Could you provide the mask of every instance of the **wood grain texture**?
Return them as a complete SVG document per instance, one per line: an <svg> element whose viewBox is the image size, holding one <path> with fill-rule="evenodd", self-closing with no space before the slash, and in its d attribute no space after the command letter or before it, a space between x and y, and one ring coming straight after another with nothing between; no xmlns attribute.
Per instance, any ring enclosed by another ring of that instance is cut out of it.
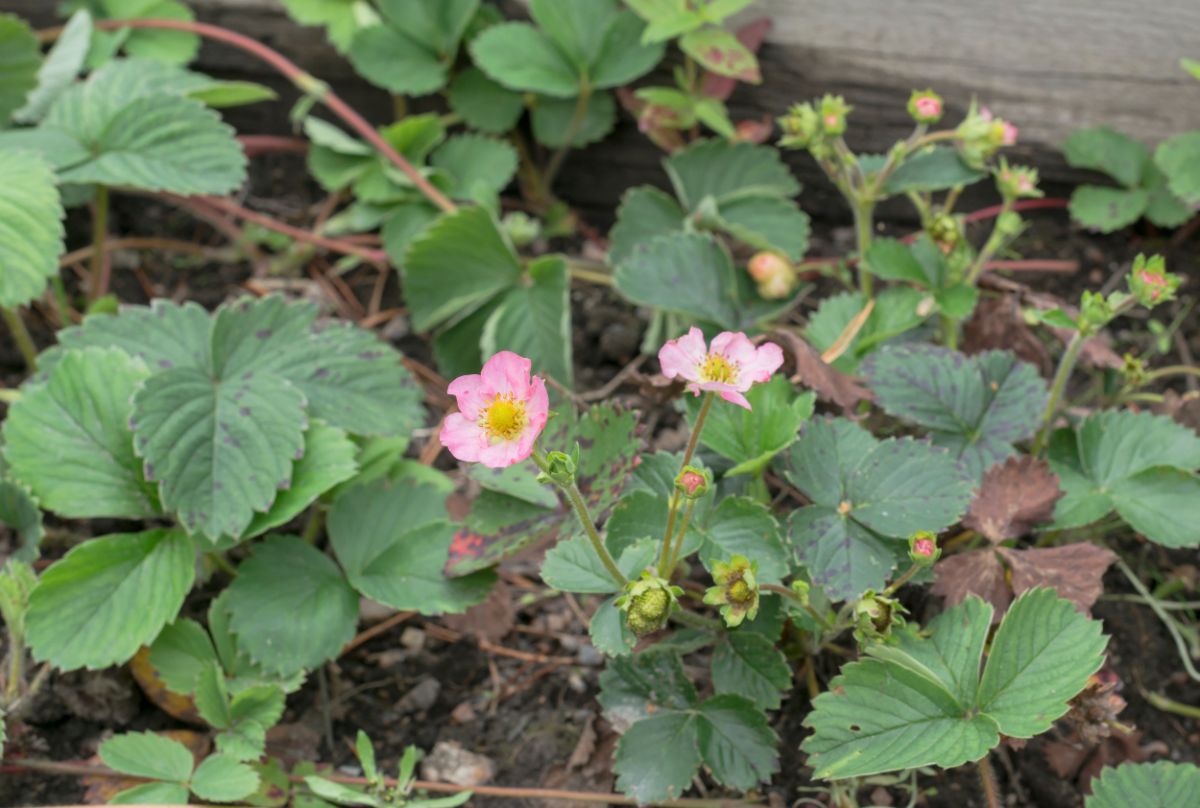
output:
<svg viewBox="0 0 1200 808"><path fill-rule="evenodd" d="M912 127L903 107L912 88L934 88L947 99L948 121L958 120L973 96L1019 126L1022 138L1013 158L1036 163L1048 181L1074 181L1081 175L1066 168L1057 149L1073 128L1106 124L1153 144L1177 132L1200 127L1200 84L1179 68L1180 56L1200 57L1200 0L758 0L740 19L771 16L775 24L761 53L766 81L758 87L740 86L729 102L735 117L779 116L789 104L827 92L842 93L854 107L848 139L856 150L880 151ZM385 95L357 79L347 62L325 43L320 29L299 27L287 19L278 0L189 0L200 18L241 31L278 49L333 86L374 120L385 120L391 108ZM568 198L586 208L610 208L624 188L644 181L666 182L658 166L661 156L625 117L611 139L571 156L561 182ZM264 68L242 53L209 43L201 51L198 68L212 73L264 80ZM40 26L55 24L52 0L0 0L0 10L17 12ZM286 119L271 120L277 109L232 114L235 125L253 121L252 131L264 132L286 128ZM816 188L818 208L825 205L827 189L806 156L789 157L800 178ZM668 68L662 68L647 81L670 82Z"/></svg>

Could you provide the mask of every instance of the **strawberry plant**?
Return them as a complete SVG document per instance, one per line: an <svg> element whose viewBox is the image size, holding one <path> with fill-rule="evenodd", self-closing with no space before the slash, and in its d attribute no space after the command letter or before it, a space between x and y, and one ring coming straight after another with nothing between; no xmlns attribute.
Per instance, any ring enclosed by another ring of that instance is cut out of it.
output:
<svg viewBox="0 0 1200 808"><path fill-rule="evenodd" d="M836 94L793 105L776 123L733 120L727 100L764 78L757 54L770 21L739 22L748 0L532 0L526 19L479 0L284 0L296 22L320 26L365 82L392 95L390 108L369 123L330 87L257 39L201 22L175 0L66 2L64 27L39 33L13 14L0 17L0 306L16 360L0 380L0 611L6 642L0 701L4 769L100 777L96 801L453 807L476 795L698 805L690 790L748 805L770 798L850 808L882 788L930 799L943 771L973 765L989 808L1021 785L992 769L1028 740L1087 758L1073 769L1090 805L1193 805L1195 766L1149 761L1122 717L1117 669L1132 654L1112 609L1149 607L1178 651L1182 673L1160 684L1133 674L1149 708L1195 717L1165 690L1195 680L1195 606L1182 554L1200 545L1200 443L1172 381L1197 376L1186 341L1188 280L1156 253L1125 261L1102 289L1051 295L999 274L1024 245L1024 211L1067 204L1041 198L1036 169L1009 163L1018 128L971 100L951 126L949 103L930 89L896 101L912 128L881 155L859 150L853 107ZM615 794L524 787L486 785L489 769L440 733L502 710L533 711L526 691L560 675L590 716L565 771L610 774ZM1082 224L1110 233L1144 216L1162 228L1183 224L1197 199L1191 133L1150 149L1107 128L1080 130L1064 147L1071 165L1106 172L1120 187L1080 186L1069 206ZM37 704L118 665L181 730L160 716L94 739L98 763L39 760ZM607 138L626 114L663 158L622 197L605 236L560 195L569 155ZM190 69L201 37L259 59L293 83L292 137L238 134L224 109L275 99L274 90ZM843 255L812 255L822 223L802 207L798 164L820 171L844 200L854 228ZM284 222L261 195L249 161L280 151L325 199ZM378 664L388 688L446 643L456 659L373 713L353 706L378 684L354 678ZM635 323L609 368L593 325L616 310ZM882 232L881 204L911 204L916 232ZM307 712L322 737L297 755L279 749ZM207 230L189 240L143 205L198 218ZM973 214L959 210L966 187L1000 200ZM147 268L113 259L129 249L147 252ZM124 237L129 221L165 232ZM199 263L162 266L176 252Z"/></svg>

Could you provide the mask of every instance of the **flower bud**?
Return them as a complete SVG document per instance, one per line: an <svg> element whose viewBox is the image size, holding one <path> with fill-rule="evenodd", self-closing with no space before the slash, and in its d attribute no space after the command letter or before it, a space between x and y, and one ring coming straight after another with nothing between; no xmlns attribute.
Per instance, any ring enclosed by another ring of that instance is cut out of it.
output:
<svg viewBox="0 0 1200 808"><path fill-rule="evenodd" d="M959 218L951 214L942 212L932 217L926 229L931 239L944 253L949 254L962 241L964 236Z"/></svg>
<svg viewBox="0 0 1200 808"><path fill-rule="evenodd" d="M1082 293L1080 312L1077 322L1080 331L1086 335L1094 334L1108 324L1116 314L1114 307L1104 295L1096 292L1086 290Z"/></svg>
<svg viewBox="0 0 1200 808"><path fill-rule="evenodd" d="M833 137L840 136L845 132L847 124L847 115L852 109L845 101L842 96L826 95L820 100L819 114L821 129L825 135Z"/></svg>
<svg viewBox="0 0 1200 808"><path fill-rule="evenodd" d="M810 103L793 105L788 114L777 121L784 135L780 142L780 146L794 148L807 148L820 132L821 128L818 114Z"/></svg>
<svg viewBox="0 0 1200 808"><path fill-rule="evenodd" d="M703 497L709 487L709 477L705 471L689 465L685 467L675 479L675 488L687 499L694 500Z"/></svg>
<svg viewBox="0 0 1200 808"><path fill-rule="evenodd" d="M913 92L908 102L907 108L911 117L919 124L933 124L940 120L944 111L944 106L942 98L931 90Z"/></svg>
<svg viewBox="0 0 1200 808"><path fill-rule="evenodd" d="M683 590L670 584L647 568L638 580L630 582L615 603L626 615L626 623L636 635L641 636L660 630L665 626L671 612Z"/></svg>
<svg viewBox="0 0 1200 808"><path fill-rule="evenodd" d="M1021 166L1009 166L1002 157L995 173L996 186L1003 198L1010 201L1022 198L1037 198L1044 195L1037 187L1038 177L1037 169Z"/></svg>
<svg viewBox="0 0 1200 808"><path fill-rule="evenodd" d="M760 295L767 299L780 299L788 297L796 286L797 274L790 262L782 255L772 252L764 251L753 255L746 269L757 284Z"/></svg>
<svg viewBox="0 0 1200 808"><path fill-rule="evenodd" d="M977 109L973 103L966 117L955 130L959 142L960 152L965 163L979 169L1001 147L1015 144L1019 133L1015 126L1001 119L994 118L987 108Z"/></svg>
<svg viewBox="0 0 1200 808"><path fill-rule="evenodd" d="M860 643L870 640L878 641L886 638L893 628L904 623L901 614L903 610L895 599L867 590L853 608L856 621L855 635Z"/></svg>
<svg viewBox="0 0 1200 808"><path fill-rule="evenodd" d="M575 481L575 474L577 467L576 459L560 451L549 452L546 458L546 468L538 476L538 482L551 482L563 486L571 486Z"/></svg>
<svg viewBox="0 0 1200 808"><path fill-rule="evenodd" d="M1145 255L1138 255L1127 279L1130 291L1140 304L1148 308L1173 299L1181 280L1178 276L1166 272L1164 258L1160 255L1155 255L1147 259Z"/></svg>
<svg viewBox="0 0 1200 808"><path fill-rule="evenodd" d="M729 562L714 562L712 573L716 585L708 589L704 597L704 604L721 606L720 612L727 626L731 628L738 626L747 618L753 620L757 614L759 605L759 587L756 577L758 565L743 556L734 555Z"/></svg>
<svg viewBox="0 0 1200 808"><path fill-rule="evenodd" d="M909 558L917 565L926 567L931 566L937 561L941 554L941 549L938 545L936 535L928 531L919 531L909 536Z"/></svg>
<svg viewBox="0 0 1200 808"><path fill-rule="evenodd" d="M527 246L537 239L541 233L541 225L538 220L520 211L513 211L504 216L502 224L513 245L519 248Z"/></svg>

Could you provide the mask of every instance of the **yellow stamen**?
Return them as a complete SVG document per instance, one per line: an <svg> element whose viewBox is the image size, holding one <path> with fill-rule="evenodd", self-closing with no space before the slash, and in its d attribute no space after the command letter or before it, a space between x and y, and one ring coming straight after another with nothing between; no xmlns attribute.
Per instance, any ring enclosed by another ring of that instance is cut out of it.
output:
<svg viewBox="0 0 1200 808"><path fill-rule="evenodd" d="M492 442L515 440L524 430L528 422L525 402L515 400L512 393L497 395L489 406L481 413L478 423L488 434Z"/></svg>
<svg viewBox="0 0 1200 808"><path fill-rule="evenodd" d="M728 384L735 383L738 373L738 366L724 357L717 354L709 353L700 366L699 373L701 381Z"/></svg>

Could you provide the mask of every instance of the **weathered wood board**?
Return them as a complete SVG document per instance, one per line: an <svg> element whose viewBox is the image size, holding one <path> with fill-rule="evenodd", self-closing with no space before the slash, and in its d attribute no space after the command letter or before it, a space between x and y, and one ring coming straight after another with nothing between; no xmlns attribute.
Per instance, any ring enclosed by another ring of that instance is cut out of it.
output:
<svg viewBox="0 0 1200 808"><path fill-rule="evenodd" d="M910 127L903 107L910 89L930 87L945 95L952 121L974 97L1021 128L1017 158L1035 162L1049 181L1073 179L1058 153L1058 146L1074 127L1105 124L1154 143L1179 131L1200 128L1200 84L1179 68L1180 56L1200 57L1200 0L844 0L759 0L741 17L770 16L775 23L762 52L765 80L761 86L739 88L730 105L739 117L777 116L792 102L828 92L843 93L855 108L850 137L853 147L879 151ZM391 109L385 95L358 81L346 62L325 43L320 31L291 24L277 0L191 0L200 17L238 30L277 48L334 86L373 118L383 120ZM562 179L567 196L584 207L609 208L622 189L653 175L660 156L626 119L610 140L573 156ZM208 43L200 54L200 69L263 79L265 69L241 52ZM0 9L21 13L40 25L53 25L55 0L0 0ZM261 131L284 129L287 119L272 113L235 113L235 123L253 121ZM804 157L793 160L802 179L814 181L814 171Z"/></svg>

